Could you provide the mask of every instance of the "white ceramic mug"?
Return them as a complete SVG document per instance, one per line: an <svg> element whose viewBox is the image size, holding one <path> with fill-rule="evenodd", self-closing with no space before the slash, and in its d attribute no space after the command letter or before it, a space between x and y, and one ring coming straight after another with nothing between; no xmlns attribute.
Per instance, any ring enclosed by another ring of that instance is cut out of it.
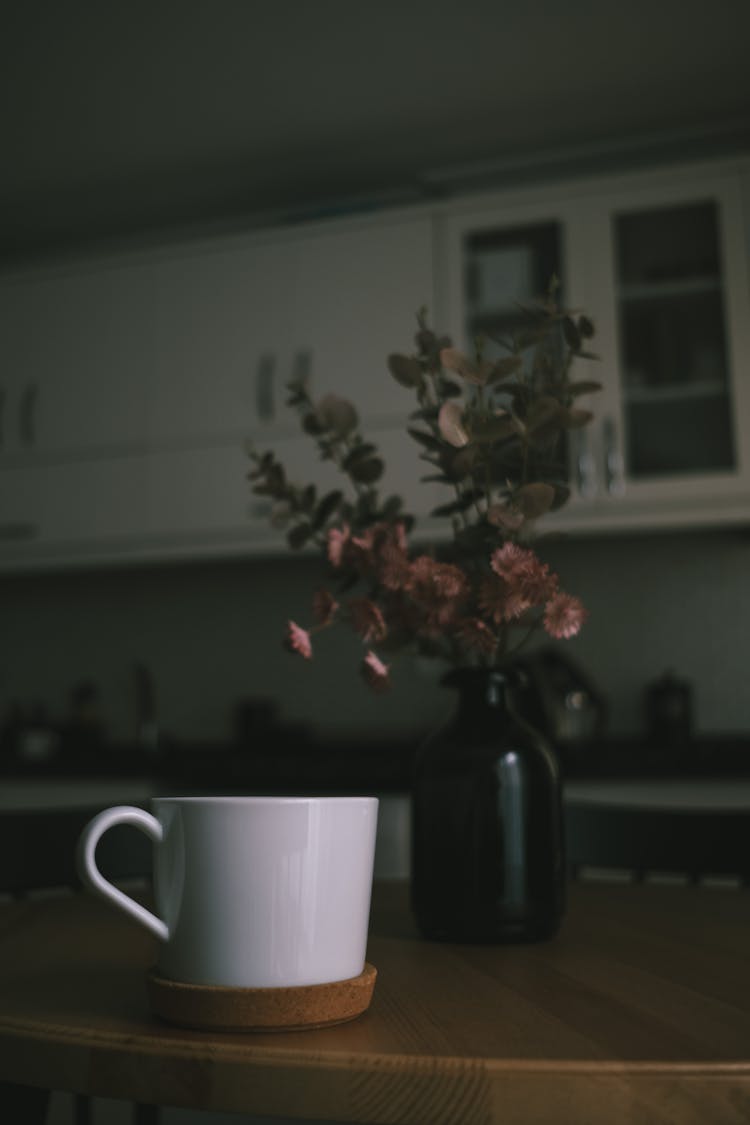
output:
<svg viewBox="0 0 750 1125"><path fill-rule="evenodd" d="M79 842L79 873L84 884L147 927L160 941L157 971L166 978L196 984L257 988L312 985L358 977L364 967L372 882L378 802L374 797L168 797L152 800L153 814L133 806L114 807L99 814L85 827ZM109 882L96 868L95 849L101 835L114 824L131 824L146 832L154 842L155 915Z"/></svg>

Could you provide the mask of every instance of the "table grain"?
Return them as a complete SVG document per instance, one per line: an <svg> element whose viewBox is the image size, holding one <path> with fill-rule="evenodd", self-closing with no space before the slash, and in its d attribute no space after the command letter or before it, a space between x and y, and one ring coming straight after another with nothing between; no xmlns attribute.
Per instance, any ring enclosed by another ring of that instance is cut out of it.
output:
<svg viewBox="0 0 750 1125"><path fill-rule="evenodd" d="M750 1118L750 897L748 891L678 886L573 884L560 936L545 943L505 946L428 943L418 938L408 906L408 888L401 882L375 886L368 957L380 972L371 1009L356 1021L328 1029L282 1034L219 1034L173 1029L150 1016L144 976L155 955L155 942L147 933L103 903L83 894L0 906L0 1079L163 1105L390 1125L490 1125L494 1122L617 1125L746 1123Z"/></svg>

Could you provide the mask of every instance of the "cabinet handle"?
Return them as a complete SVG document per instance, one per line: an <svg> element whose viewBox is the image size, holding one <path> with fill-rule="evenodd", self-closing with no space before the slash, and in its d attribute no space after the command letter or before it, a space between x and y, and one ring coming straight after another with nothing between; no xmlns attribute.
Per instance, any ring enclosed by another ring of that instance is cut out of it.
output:
<svg viewBox="0 0 750 1125"><path fill-rule="evenodd" d="M19 412L19 427L22 444L26 446L33 446L36 441L36 407L38 396L38 388L36 384L30 384L24 391L21 397Z"/></svg>
<svg viewBox="0 0 750 1125"><path fill-rule="evenodd" d="M7 397L6 392L4 388L0 388L0 449L5 445L5 413Z"/></svg>
<svg viewBox="0 0 750 1125"><path fill-rule="evenodd" d="M595 459L589 448L587 435L583 432L578 430L577 439L576 473L578 494L585 499L592 499L598 491L598 485Z"/></svg>
<svg viewBox="0 0 750 1125"><path fill-rule="evenodd" d="M275 358L272 354L261 355L256 376L255 389L256 414L258 419L265 422L272 421L275 415L274 389L275 379Z"/></svg>
<svg viewBox="0 0 750 1125"><path fill-rule="evenodd" d="M605 463L605 474L606 486L608 494L614 496L622 495L625 491L625 482L624 465L617 438L617 433L614 421L609 417L604 420L603 428Z"/></svg>

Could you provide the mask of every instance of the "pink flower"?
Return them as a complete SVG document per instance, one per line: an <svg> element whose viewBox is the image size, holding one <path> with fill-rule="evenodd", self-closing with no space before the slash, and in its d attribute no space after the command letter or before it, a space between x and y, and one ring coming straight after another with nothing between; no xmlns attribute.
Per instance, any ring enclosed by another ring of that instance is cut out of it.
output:
<svg viewBox="0 0 750 1125"><path fill-rule="evenodd" d="M492 570L497 574L507 580L512 580L526 573L538 561L537 557L531 549L523 548L512 542L508 542L494 551L490 559Z"/></svg>
<svg viewBox="0 0 750 1125"><path fill-rule="evenodd" d="M513 543L507 543L502 547L497 549L492 555L490 560L493 571L512 585L522 588L531 605L544 600L553 593L557 582L556 576L549 571L549 567L541 562L533 550L521 547Z"/></svg>
<svg viewBox="0 0 750 1125"><path fill-rule="evenodd" d="M460 640L466 648L488 655L492 655L497 647L497 637L487 624L479 618L469 617L462 620L459 624L457 632Z"/></svg>
<svg viewBox="0 0 750 1125"><path fill-rule="evenodd" d="M386 530L376 554L375 563L376 576L380 584L389 590L401 590L408 581L411 565L407 553L408 545L405 527L402 522L391 525L386 525Z"/></svg>
<svg viewBox="0 0 750 1125"><path fill-rule="evenodd" d="M295 652L308 660L312 658L312 647L309 633L294 622L290 620L287 624L287 631L285 639L285 645L290 652Z"/></svg>
<svg viewBox="0 0 750 1125"><path fill-rule="evenodd" d="M513 543L507 543L492 554L490 562L492 569L505 583L505 602L501 616L507 621L517 619L527 610L546 601L554 595L557 587L557 576L550 572L548 566L542 563L531 549L520 547Z"/></svg>
<svg viewBox="0 0 750 1125"><path fill-rule="evenodd" d="M387 690L390 686L389 671L389 667L381 662L374 652L368 651L360 666L360 671L367 684L376 692L381 692Z"/></svg>
<svg viewBox="0 0 750 1125"><path fill-rule="evenodd" d="M314 592L312 608L314 620L321 628L331 624L339 608L339 604L330 592L322 588Z"/></svg>
<svg viewBox="0 0 750 1125"><path fill-rule="evenodd" d="M380 553L377 566L377 576L380 583L385 589L394 591L403 589L409 580L411 565L407 553L397 543L389 542L384 545Z"/></svg>
<svg viewBox="0 0 750 1125"><path fill-rule="evenodd" d="M418 556L411 564L408 585L408 592L417 601L434 605L445 599L464 599L468 594L468 580L461 569L449 563L441 563L425 555Z"/></svg>
<svg viewBox="0 0 750 1125"><path fill-rule="evenodd" d="M360 535L352 538L352 543L364 553L369 554L373 551L376 542L377 532L377 524L365 529Z"/></svg>
<svg viewBox="0 0 750 1125"><path fill-rule="evenodd" d="M490 618L496 624L501 624L505 618L505 608L507 593L507 584L501 579L492 575L482 578L479 584L477 595L477 603L480 610L485 616Z"/></svg>
<svg viewBox="0 0 750 1125"><path fill-rule="evenodd" d="M376 563L377 533L376 525L364 530L361 534L352 537L348 545L346 555L346 561L362 575L366 575L373 572Z"/></svg>
<svg viewBox="0 0 750 1125"><path fill-rule="evenodd" d="M339 568L342 564L346 546L350 539L350 527L345 523L341 529L335 528L329 528L327 535L327 557L332 566Z"/></svg>
<svg viewBox="0 0 750 1125"><path fill-rule="evenodd" d="M408 548L408 541L406 527L400 520L391 526L391 538L396 547L405 553Z"/></svg>
<svg viewBox="0 0 750 1125"><path fill-rule="evenodd" d="M423 636L438 637L457 619L470 592L468 579L461 569L451 564L438 562L430 557L423 555L416 558L411 565L405 590L411 599L419 615L417 631Z"/></svg>
<svg viewBox="0 0 750 1125"><path fill-rule="evenodd" d="M348 609L352 626L366 643L378 642L384 639L388 630L383 614L377 604L367 598L363 597L349 600Z"/></svg>
<svg viewBox="0 0 750 1125"><path fill-rule="evenodd" d="M568 639L578 634L587 616L587 612L578 598L562 592L557 592L547 603L544 614L544 626L549 635L556 639Z"/></svg>

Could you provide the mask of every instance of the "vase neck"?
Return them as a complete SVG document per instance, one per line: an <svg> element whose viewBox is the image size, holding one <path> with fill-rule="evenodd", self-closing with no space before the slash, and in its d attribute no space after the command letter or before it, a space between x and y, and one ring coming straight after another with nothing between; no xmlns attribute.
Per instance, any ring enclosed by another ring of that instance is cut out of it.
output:
<svg viewBox="0 0 750 1125"><path fill-rule="evenodd" d="M460 692L458 707L458 715L461 721L466 723L481 722L485 716L492 715L495 720L510 713L508 698L509 683L506 676L500 671L471 670L457 675L454 681Z"/></svg>

